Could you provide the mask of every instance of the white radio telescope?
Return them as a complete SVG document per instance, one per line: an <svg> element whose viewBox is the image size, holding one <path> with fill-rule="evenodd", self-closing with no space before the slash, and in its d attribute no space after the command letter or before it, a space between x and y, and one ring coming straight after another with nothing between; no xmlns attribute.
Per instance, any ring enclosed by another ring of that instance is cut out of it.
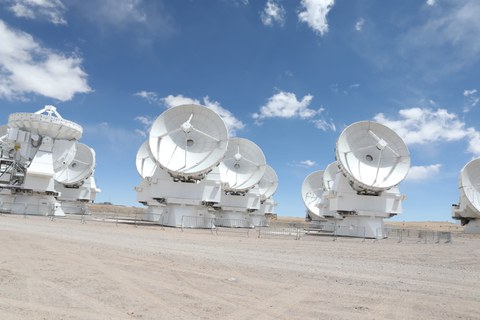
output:
<svg viewBox="0 0 480 320"><path fill-rule="evenodd" d="M335 180L336 176L339 171L338 167L337 162L331 162L326 168L323 175L323 182L324 190L328 191L332 190Z"/></svg>
<svg viewBox="0 0 480 320"><path fill-rule="evenodd" d="M14 113L9 116L6 132L1 135L0 142L1 155L0 182L2 190L0 196L3 211L20 214L49 215L64 215L65 211L62 207L64 203L61 190L57 188L56 180L71 182L69 179L79 174L79 168L83 166L87 160L81 158L81 163L75 161L81 149L76 142L81 138L83 131L81 126L71 121L62 118L54 106L47 106L34 113ZM79 184L79 180L74 182L67 185ZM86 175L91 176L93 171ZM80 166L74 169L76 165ZM100 191L95 188L96 192Z"/></svg>
<svg viewBox="0 0 480 320"><path fill-rule="evenodd" d="M343 130L336 143L336 162L329 165L326 169L320 182L324 192L316 207L321 207L320 213L327 212L330 216L335 218L336 234L341 235L374 238L385 238L383 219L401 213L402 208L401 204L406 197L399 192L397 185L407 176L410 165L410 156L407 147L402 139L391 129L379 123L368 121L361 121L352 124Z"/></svg>
<svg viewBox="0 0 480 320"><path fill-rule="evenodd" d="M312 220L316 220L320 218L324 218L323 213L320 207L323 194L325 190L323 183L324 174L324 170L318 170L308 175L305 179L302 185L301 192L303 201L307 209L307 214Z"/></svg>
<svg viewBox="0 0 480 320"><path fill-rule="evenodd" d="M264 174L262 178L258 184L259 189L259 193L261 197L262 202L263 201L272 197L276 191L278 187L278 177L276 173L272 167L268 165L266 165L265 173Z"/></svg>
<svg viewBox="0 0 480 320"><path fill-rule="evenodd" d="M137 152L136 161L137 170L143 179L140 185L135 188L137 192L137 200L148 207L145 219L169 226L180 227L210 227L213 221L212 204L220 201L221 186L217 166L226 153L228 144L228 132L224 122L217 113L203 106L188 104L174 107L163 112L153 123L149 136L148 143L144 143Z"/></svg>
<svg viewBox="0 0 480 320"><path fill-rule="evenodd" d="M246 192L257 184L264 175L266 168L266 162L265 157L261 149L252 141L242 138L230 138L229 145L224 160L220 163L219 168L222 181L224 185L224 190L228 192Z"/></svg>
<svg viewBox="0 0 480 320"><path fill-rule="evenodd" d="M142 178L152 177L157 169L158 166L156 161L151 154L148 141L145 141L141 146L138 151L136 157L136 167L139 174Z"/></svg>
<svg viewBox="0 0 480 320"><path fill-rule="evenodd" d="M336 150L336 155L339 168L347 176L354 189L361 193L378 193L391 188L399 184L407 175L410 165L410 159L409 152L404 142L393 130L379 123L368 121L362 121L353 124L344 129L337 141Z"/></svg>
<svg viewBox="0 0 480 320"><path fill-rule="evenodd" d="M260 209L260 196L258 184L264 175L266 170L266 159L260 147L253 142L247 139L235 137L230 139L225 157L219 166L220 177L222 184L221 202L215 205L218 209L216 213L216 225L232 227L244 226L251 225L250 215Z"/></svg>
<svg viewBox="0 0 480 320"><path fill-rule="evenodd" d="M96 194L101 191L96 186L95 180L93 176L96 162L94 150L82 143L76 143L75 153L73 158L68 157L69 161L61 161L61 159L54 160L54 167L61 167L55 171L55 188L59 193L58 199L61 203L59 210L67 214L86 214L88 211L86 204L95 200ZM56 163L60 163L61 165L55 165Z"/></svg>
<svg viewBox="0 0 480 320"><path fill-rule="evenodd" d="M472 160L465 165L460 172L459 179L459 183L460 203L452 206L452 217L461 221L461 224L465 226L464 230L465 233L480 234L480 158Z"/></svg>
<svg viewBox="0 0 480 320"><path fill-rule="evenodd" d="M268 226L269 222L268 216L275 214L275 206L277 205L274 200L273 197L278 187L278 177L275 171L271 166L267 165L265 172L262 178L258 184L258 190L260 197L260 209L251 213L250 218L251 221L254 226Z"/></svg>
<svg viewBox="0 0 480 320"><path fill-rule="evenodd" d="M149 140L150 152L160 166L174 176L187 180L190 179L197 179L199 180L222 160L226 151L228 140L228 135L226 127L222 119L213 111L205 107L194 105L185 105L173 108L167 110L158 117L153 124L150 133Z"/></svg>

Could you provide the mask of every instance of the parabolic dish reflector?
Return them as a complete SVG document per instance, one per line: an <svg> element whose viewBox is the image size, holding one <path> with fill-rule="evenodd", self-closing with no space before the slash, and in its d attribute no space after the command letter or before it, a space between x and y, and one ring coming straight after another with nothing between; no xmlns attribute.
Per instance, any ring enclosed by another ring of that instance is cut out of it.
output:
<svg viewBox="0 0 480 320"><path fill-rule="evenodd" d="M57 139L54 143L52 151L52 155L53 161L54 172L58 172L63 170L67 168L70 163L74 160L77 150L77 140L61 140Z"/></svg>
<svg viewBox="0 0 480 320"><path fill-rule="evenodd" d="M360 121L352 124L343 130L337 141L336 150L336 158L340 169L352 183L352 187L358 191L364 191L379 192L390 189L398 184L407 176L410 165L410 157L409 152L405 143L393 130L379 123L368 121Z"/></svg>
<svg viewBox="0 0 480 320"><path fill-rule="evenodd" d="M472 160L468 163L462 169L460 173L460 177L459 182L460 192L464 194L468 202L470 202L466 204L475 212L480 216L480 158Z"/></svg>
<svg viewBox="0 0 480 320"><path fill-rule="evenodd" d="M225 191L241 192L249 190L257 184L264 175L266 168L266 160L261 148L251 141L243 138L230 138L225 157L219 166L220 175Z"/></svg>
<svg viewBox="0 0 480 320"><path fill-rule="evenodd" d="M267 199L271 197L276 191L278 186L278 178L273 168L267 165L266 168L265 172L262 178L259 182L258 184L259 188L259 192L263 199Z"/></svg>
<svg viewBox="0 0 480 320"><path fill-rule="evenodd" d="M302 185L302 189L301 190L302 194L302 198L307 209L313 214L319 217L323 217L320 212L320 208L317 206L321 201L324 190L323 183L323 179L324 171L320 170L312 173L306 177Z"/></svg>
<svg viewBox="0 0 480 320"><path fill-rule="evenodd" d="M324 189L328 191L332 190L336 175L339 172L337 162L333 162L328 165L324 172L323 177L323 181Z"/></svg>
<svg viewBox="0 0 480 320"><path fill-rule="evenodd" d="M152 177L156 170L158 166L155 160L151 154L148 141L145 141L141 146L138 151L136 157L136 167L138 172L142 178Z"/></svg>
<svg viewBox="0 0 480 320"><path fill-rule="evenodd" d="M182 177L192 177L201 176L209 171L221 161L225 154L228 143L228 133L225 124L218 114L211 110L205 107L197 105L181 105L167 110L158 117L153 124L150 132L149 141L150 151L160 166L170 172L173 176Z"/></svg>
<svg viewBox="0 0 480 320"><path fill-rule="evenodd" d="M76 153L74 159L70 163L65 169L55 173L55 180L65 185L77 185L92 175L95 167L95 154L93 150L84 144L77 143L77 148Z"/></svg>
<svg viewBox="0 0 480 320"><path fill-rule="evenodd" d="M11 127L16 128L43 136L47 136L55 139L74 140L78 140L82 137L83 130L81 126L71 121L63 119L57 112L55 108L51 106L48 106L36 113L15 113L10 115L8 121L8 126ZM46 112L48 114L42 114L42 112Z"/></svg>

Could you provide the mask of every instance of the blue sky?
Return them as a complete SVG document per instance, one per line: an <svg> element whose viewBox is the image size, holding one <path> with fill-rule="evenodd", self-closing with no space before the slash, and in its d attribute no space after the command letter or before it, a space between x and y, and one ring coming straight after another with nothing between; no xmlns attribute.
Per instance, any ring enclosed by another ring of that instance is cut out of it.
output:
<svg viewBox="0 0 480 320"><path fill-rule="evenodd" d="M475 0L422 0L399 1L369 0L177 0L173 1L151 0L0 0L0 116L6 124L9 113L38 111L46 104L54 104L64 118L77 122L84 127L83 142L95 149L97 157L96 180L102 191L96 200L136 206L134 187L141 181L135 167L135 155L148 133L149 124L166 108L181 102L197 102L212 108L221 114L233 135L253 140L263 149L268 163L276 170L280 181L276 195L278 215L304 216L305 209L299 193L303 179L313 171L323 169L334 160L335 141L344 127L359 120L377 120L389 126L403 137L411 151L412 168L407 179L400 184L401 191L408 197L404 204L404 213L395 220L450 220L450 205L458 201L458 172L468 161L480 155L480 2Z"/></svg>

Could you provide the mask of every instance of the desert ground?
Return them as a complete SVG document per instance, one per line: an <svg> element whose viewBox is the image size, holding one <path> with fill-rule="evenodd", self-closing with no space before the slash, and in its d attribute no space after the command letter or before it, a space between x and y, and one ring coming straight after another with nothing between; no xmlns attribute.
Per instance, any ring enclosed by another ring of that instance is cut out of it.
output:
<svg viewBox="0 0 480 320"><path fill-rule="evenodd" d="M26 217L2 214L0 221L0 319L480 319L480 237L463 237L460 232L454 234L452 242L429 243L391 239L379 240L309 236L296 240L292 237L272 236L259 238L254 231L225 230L217 233L205 230L183 230L143 224L108 222L90 217L83 224L79 217L65 219L31 216Z"/></svg>

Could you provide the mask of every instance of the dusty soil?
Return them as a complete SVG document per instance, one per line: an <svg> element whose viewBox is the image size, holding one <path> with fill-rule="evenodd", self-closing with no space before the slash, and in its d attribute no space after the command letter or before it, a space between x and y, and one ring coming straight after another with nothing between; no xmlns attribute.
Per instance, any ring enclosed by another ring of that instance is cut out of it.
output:
<svg viewBox="0 0 480 320"><path fill-rule="evenodd" d="M84 225L77 219L57 219L53 221L46 217L31 217L0 215L0 319L480 319L480 239L459 237L449 244L398 243L390 239L379 241L343 238L332 241L332 237L307 237L297 241L290 238L257 238L253 234L226 232L217 235L208 231L171 229L154 226L88 221Z"/></svg>

